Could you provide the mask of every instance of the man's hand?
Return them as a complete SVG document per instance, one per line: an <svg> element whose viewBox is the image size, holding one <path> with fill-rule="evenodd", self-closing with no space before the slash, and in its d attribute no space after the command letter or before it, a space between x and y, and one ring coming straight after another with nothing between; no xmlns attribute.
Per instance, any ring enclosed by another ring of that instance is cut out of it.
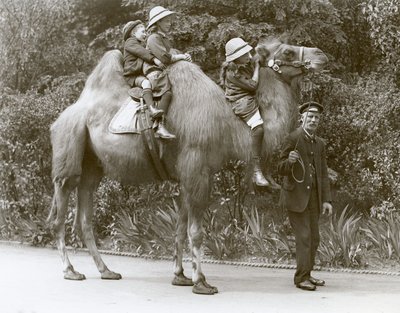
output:
<svg viewBox="0 0 400 313"><path fill-rule="evenodd" d="M290 151L288 158L289 163L293 164L294 163L300 158L300 156L298 152L294 150L292 151Z"/></svg>
<svg viewBox="0 0 400 313"><path fill-rule="evenodd" d="M328 202L324 202L322 205L322 212L323 214L327 214L328 216L332 215L332 211L333 209L332 205Z"/></svg>
<svg viewBox="0 0 400 313"><path fill-rule="evenodd" d="M162 69L166 69L165 63L164 65L158 58L154 58L153 60L155 65L161 68Z"/></svg>

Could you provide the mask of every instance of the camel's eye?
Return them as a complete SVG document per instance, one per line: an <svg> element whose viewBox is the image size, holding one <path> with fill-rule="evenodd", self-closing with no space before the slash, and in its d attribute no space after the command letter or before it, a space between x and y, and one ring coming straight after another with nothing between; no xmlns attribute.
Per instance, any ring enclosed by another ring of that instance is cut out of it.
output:
<svg viewBox="0 0 400 313"><path fill-rule="evenodd" d="M286 60L293 60L295 55L295 52L293 50L289 49L285 49L283 52L283 54Z"/></svg>

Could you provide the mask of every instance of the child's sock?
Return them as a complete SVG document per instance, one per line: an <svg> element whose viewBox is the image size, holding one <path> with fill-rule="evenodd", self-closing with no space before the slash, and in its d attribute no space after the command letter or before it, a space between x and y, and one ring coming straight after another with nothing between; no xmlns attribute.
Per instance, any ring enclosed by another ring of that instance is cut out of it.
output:
<svg viewBox="0 0 400 313"><path fill-rule="evenodd" d="M159 109L163 110L165 114L166 113L168 112L168 109L172 99L172 92L170 91L166 91L162 96L159 105Z"/></svg>
<svg viewBox="0 0 400 313"><path fill-rule="evenodd" d="M261 156L261 152L262 142L264 134L264 130L262 126L263 125L259 125L257 126L251 130L252 143L252 147L253 157L259 157Z"/></svg>
<svg viewBox="0 0 400 313"><path fill-rule="evenodd" d="M143 97L145 103L149 106L154 106L154 103L152 91L150 88L147 88L143 89L142 97Z"/></svg>

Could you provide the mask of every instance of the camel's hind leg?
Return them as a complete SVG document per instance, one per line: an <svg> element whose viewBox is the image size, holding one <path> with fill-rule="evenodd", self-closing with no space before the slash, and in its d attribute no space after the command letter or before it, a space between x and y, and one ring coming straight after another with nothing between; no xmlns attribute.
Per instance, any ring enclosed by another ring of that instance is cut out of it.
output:
<svg viewBox="0 0 400 313"><path fill-rule="evenodd" d="M54 214L56 219L52 222L51 227L56 234L57 246L62 259L64 271L64 278L72 280L81 280L85 279L85 276L74 270L74 269L68 257L65 242L65 223L66 215L68 207L68 203L69 197L73 189L77 186L79 182L79 176L75 176L66 179L62 181L55 182L54 187L55 188L53 200L53 205L47 222L51 222Z"/></svg>
<svg viewBox="0 0 400 313"><path fill-rule="evenodd" d="M93 230L93 215L94 211L93 206L93 198L94 192L97 188L101 179L102 175L101 169L95 166L93 160L84 160L83 171L78 189L77 219L77 225L80 225L80 233L89 251L92 256L99 271L102 279L121 279L121 275L109 270L102 259L96 245Z"/></svg>
<svg viewBox="0 0 400 313"><path fill-rule="evenodd" d="M182 202L179 209L179 214L177 230L175 242L175 248L173 261L174 263L174 278L172 281L172 285L183 286L193 286L193 281L185 276L183 267L182 263L183 259L183 249L185 242L187 238L188 217L187 204Z"/></svg>

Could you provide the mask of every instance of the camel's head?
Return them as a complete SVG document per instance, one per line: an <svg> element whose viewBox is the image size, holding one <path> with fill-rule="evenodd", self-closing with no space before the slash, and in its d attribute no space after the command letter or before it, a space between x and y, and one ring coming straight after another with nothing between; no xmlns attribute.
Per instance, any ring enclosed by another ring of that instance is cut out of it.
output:
<svg viewBox="0 0 400 313"><path fill-rule="evenodd" d="M300 75L311 70L315 71L319 71L327 64L328 60L327 56L319 49L299 46L295 46L284 43L276 39L262 39L259 43L256 48L257 53L260 59L261 65L268 66L276 72L281 74L284 76L292 77Z"/></svg>

